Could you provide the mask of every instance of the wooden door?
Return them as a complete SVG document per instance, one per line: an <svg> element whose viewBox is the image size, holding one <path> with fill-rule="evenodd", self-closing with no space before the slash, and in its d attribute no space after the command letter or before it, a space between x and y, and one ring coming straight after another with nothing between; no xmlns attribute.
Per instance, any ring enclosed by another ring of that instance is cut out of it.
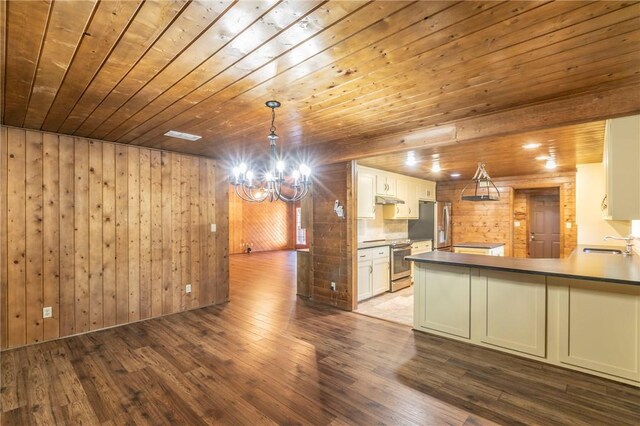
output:
<svg viewBox="0 0 640 426"><path fill-rule="evenodd" d="M530 198L529 233L529 257L534 258L560 258L560 219L559 196L555 195L537 195Z"/></svg>

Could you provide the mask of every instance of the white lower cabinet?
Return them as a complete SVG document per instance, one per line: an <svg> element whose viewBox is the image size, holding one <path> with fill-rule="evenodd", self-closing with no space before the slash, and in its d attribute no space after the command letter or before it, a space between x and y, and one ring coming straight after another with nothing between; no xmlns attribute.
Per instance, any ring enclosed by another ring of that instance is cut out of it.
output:
<svg viewBox="0 0 640 426"><path fill-rule="evenodd" d="M470 338L470 291L471 287L470 272L469 268L454 267L439 265L430 265L429 269L421 268L415 268L420 271L414 278L416 285L414 289L414 301L421 309L414 311L414 322L417 329L432 330L465 338Z"/></svg>
<svg viewBox="0 0 640 426"><path fill-rule="evenodd" d="M546 290L545 277L525 274L495 271L481 271L480 290L481 299L479 304L481 323L481 342L541 357L546 355Z"/></svg>
<svg viewBox="0 0 640 426"><path fill-rule="evenodd" d="M435 264L415 263L414 308L414 329L439 335L569 368L619 381L640 387L640 286L555 277L550 276Z"/></svg>
<svg viewBox="0 0 640 426"><path fill-rule="evenodd" d="M629 285L614 285L582 280L556 279L556 283L561 284L559 295L559 357L561 363L572 365L640 382L640 287Z"/></svg>
<svg viewBox="0 0 640 426"><path fill-rule="evenodd" d="M366 299L390 290L390 250L389 246L384 246L367 249L362 249L358 250L358 264L357 273L358 301Z"/></svg>

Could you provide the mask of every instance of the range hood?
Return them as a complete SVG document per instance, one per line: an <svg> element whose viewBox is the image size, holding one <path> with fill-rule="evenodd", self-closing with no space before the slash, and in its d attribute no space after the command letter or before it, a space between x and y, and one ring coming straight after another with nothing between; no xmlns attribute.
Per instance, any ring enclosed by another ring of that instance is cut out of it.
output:
<svg viewBox="0 0 640 426"><path fill-rule="evenodd" d="M465 201L474 201L478 202L485 201L500 201L500 192L492 181L485 168L485 163L478 163L478 168L471 182L464 187L461 194L461 199ZM465 191L473 182L475 189L473 193L469 190L469 194L465 195Z"/></svg>
<svg viewBox="0 0 640 426"><path fill-rule="evenodd" d="M405 201L395 197L389 196L376 196L375 199L375 204L385 205L404 204L405 204Z"/></svg>

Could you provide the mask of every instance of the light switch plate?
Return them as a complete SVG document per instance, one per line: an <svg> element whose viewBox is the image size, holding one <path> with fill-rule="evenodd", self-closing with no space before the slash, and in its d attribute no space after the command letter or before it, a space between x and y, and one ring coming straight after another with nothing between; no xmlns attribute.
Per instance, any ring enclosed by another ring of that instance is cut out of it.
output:
<svg viewBox="0 0 640 426"><path fill-rule="evenodd" d="M216 231L216 224L211 224L210 226L212 234L213 233L217 232Z"/></svg>
<svg viewBox="0 0 640 426"><path fill-rule="evenodd" d="M185 289L186 293L191 293L192 291L192 285L190 284L186 284Z"/></svg>
<svg viewBox="0 0 640 426"><path fill-rule="evenodd" d="M520 227L520 221L514 221L514 227Z"/></svg>
<svg viewBox="0 0 640 426"><path fill-rule="evenodd" d="M567 229L571 229L572 227L572 222L567 221L566 223L566 227Z"/></svg>
<svg viewBox="0 0 640 426"><path fill-rule="evenodd" d="M52 317L52 307L44 307L43 310L43 319L50 318Z"/></svg>

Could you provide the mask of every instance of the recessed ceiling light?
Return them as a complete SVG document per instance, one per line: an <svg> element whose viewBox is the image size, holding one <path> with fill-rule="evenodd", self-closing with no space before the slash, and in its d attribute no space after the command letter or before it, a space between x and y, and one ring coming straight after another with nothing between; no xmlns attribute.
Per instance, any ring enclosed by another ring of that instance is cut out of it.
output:
<svg viewBox="0 0 640 426"><path fill-rule="evenodd" d="M417 160L416 159L415 154L413 151L409 151L407 155L407 160L406 158L405 164L408 166L414 166L417 164Z"/></svg>
<svg viewBox="0 0 640 426"><path fill-rule="evenodd" d="M440 163L434 162L431 169L432 172L437 173L441 171Z"/></svg>
<svg viewBox="0 0 640 426"><path fill-rule="evenodd" d="M453 178L456 178L461 176L461 174L459 173L452 173L449 175Z"/></svg>
<svg viewBox="0 0 640 426"><path fill-rule="evenodd" d="M195 141L202 138L201 136L171 130L164 134L166 136L193 141Z"/></svg>
<svg viewBox="0 0 640 426"><path fill-rule="evenodd" d="M541 144L539 143L528 143L522 146L525 149L535 149L539 147L540 147Z"/></svg>
<svg viewBox="0 0 640 426"><path fill-rule="evenodd" d="M546 161L545 166L545 168L548 169L555 169L557 165L555 160L554 158L550 158Z"/></svg>
<svg viewBox="0 0 640 426"><path fill-rule="evenodd" d="M550 157L546 155L543 155L535 157L535 159L541 161L548 160Z"/></svg>

